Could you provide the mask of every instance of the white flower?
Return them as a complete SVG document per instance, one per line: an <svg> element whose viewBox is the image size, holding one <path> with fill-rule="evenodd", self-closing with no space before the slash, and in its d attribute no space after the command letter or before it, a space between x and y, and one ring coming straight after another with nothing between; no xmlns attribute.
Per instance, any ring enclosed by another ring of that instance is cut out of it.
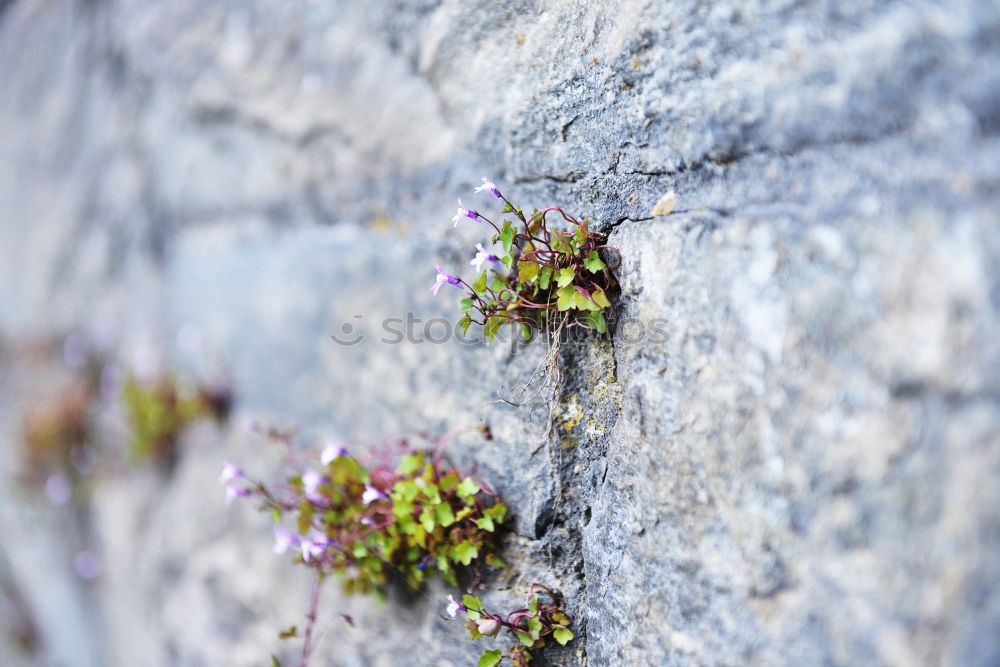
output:
<svg viewBox="0 0 1000 667"><path fill-rule="evenodd" d="M289 548L293 548L297 546L297 539L291 532L279 527L275 527L274 531L275 537L274 553L279 555L285 553Z"/></svg>
<svg viewBox="0 0 1000 667"><path fill-rule="evenodd" d="M478 251L475 257L470 263L476 270L478 272L482 270L482 266L486 261L494 262L498 262L497 256L488 252L481 243L477 243L477 249Z"/></svg>
<svg viewBox="0 0 1000 667"><path fill-rule="evenodd" d="M317 558L323 554L329 542L327 538L320 534L315 534L312 539L303 539L301 542L302 555L305 562L309 562L312 558Z"/></svg>
<svg viewBox="0 0 1000 667"><path fill-rule="evenodd" d="M367 505L376 500L384 500L387 498L383 493L373 486L366 484L365 486L365 490L362 495L362 502Z"/></svg>
<svg viewBox="0 0 1000 667"><path fill-rule="evenodd" d="M451 617L455 617L458 611L466 611L467 608L463 605L455 601L452 595L448 596L449 603L447 607L447 611Z"/></svg>
<svg viewBox="0 0 1000 667"><path fill-rule="evenodd" d="M303 473L301 477L306 496L316 496L318 488L325 480L322 476L312 469L310 469Z"/></svg>
<svg viewBox="0 0 1000 667"><path fill-rule="evenodd" d="M231 484L226 484L226 490L225 503L227 506L231 504L236 497L245 497L250 495L249 491Z"/></svg>
<svg viewBox="0 0 1000 667"><path fill-rule="evenodd" d="M481 179L483 184L475 188L475 192L489 191L494 196L498 199L502 198L500 191L490 179L484 177Z"/></svg>
<svg viewBox="0 0 1000 667"><path fill-rule="evenodd" d="M468 217L471 219L476 219L480 216L476 211L465 208L462 204L461 199L458 200L459 206L456 214L453 218L453 226L456 227L461 217Z"/></svg>
<svg viewBox="0 0 1000 667"><path fill-rule="evenodd" d="M332 442L326 446L321 455L321 461L324 466L328 465L337 458L347 456L347 450L333 442Z"/></svg>
<svg viewBox="0 0 1000 667"><path fill-rule="evenodd" d="M226 462L219 477L219 481L224 484L227 484L234 479L242 478L243 474L241 470L229 462Z"/></svg>

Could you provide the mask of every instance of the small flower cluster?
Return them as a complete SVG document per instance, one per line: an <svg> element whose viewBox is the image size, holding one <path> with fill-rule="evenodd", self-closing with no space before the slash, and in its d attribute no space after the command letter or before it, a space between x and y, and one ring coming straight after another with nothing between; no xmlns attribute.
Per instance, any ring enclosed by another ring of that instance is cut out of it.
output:
<svg viewBox="0 0 1000 667"><path fill-rule="evenodd" d="M466 293L460 304L466 313L459 323L464 334L472 324L482 325L485 335L490 342L504 325L520 326L525 338L529 338L533 330L555 327L560 323L594 329L602 333L607 329L605 311L611 307L608 293L615 283L611 271L620 264L620 252L605 242L605 235L589 231L587 220L579 221L558 207L536 210L527 218L521 208L513 205L488 178L475 192L488 192L503 204L501 215L511 215L514 219L504 219L498 224L476 211L463 206L460 199L454 224L465 218L489 224L495 232L491 244L501 244L496 251L477 243L477 253L470 263L479 274L471 284L437 266L438 275L430 290L436 295L444 284L456 285ZM572 227L569 231L551 229L546 217L554 212ZM610 266L602 259L602 254L612 262Z"/></svg>
<svg viewBox="0 0 1000 667"><path fill-rule="evenodd" d="M185 391L174 377L168 375L153 381L141 381L134 376L127 378L122 387L121 393L129 423L130 438L129 451L136 461L151 461L169 466L176 456L177 442L183 430L193 421L204 418L212 418L219 422L225 420L231 407L232 395L227 387L215 387L201 386Z"/></svg>
<svg viewBox="0 0 1000 667"><path fill-rule="evenodd" d="M226 487L226 502L238 497L255 496L279 523L285 515L294 515L294 531L279 524L275 529L275 553L295 552L295 561L316 569L320 575L338 574L346 593L372 593L380 597L389 579L389 570L395 570L415 590L435 570L448 584L457 585L456 568L481 560L492 568L506 565L496 554L496 529L505 519L507 509L490 490L471 477L464 475L444 463L439 450L413 449L404 440L395 443L404 453L395 469L383 461L366 468L335 444L325 448L320 458L320 465L291 475L278 490L248 479L242 471L228 463L219 479Z"/></svg>
<svg viewBox="0 0 1000 667"><path fill-rule="evenodd" d="M571 620L566 614L563 599L543 585L535 583L530 587L527 607L510 612L505 617L489 612L478 598L466 594L459 603L450 595L447 611L452 618L462 611L466 617L465 625L472 639L477 640L485 636L495 638L503 629L518 642L506 653L515 667L527 667L532 657L531 651L536 651L544 647L546 640L550 637L561 645L565 645L575 636L569 628ZM486 651L479 660L478 667L493 667L503 660L503 652L499 649ZM549 602L543 602L539 594L539 590L548 598Z"/></svg>

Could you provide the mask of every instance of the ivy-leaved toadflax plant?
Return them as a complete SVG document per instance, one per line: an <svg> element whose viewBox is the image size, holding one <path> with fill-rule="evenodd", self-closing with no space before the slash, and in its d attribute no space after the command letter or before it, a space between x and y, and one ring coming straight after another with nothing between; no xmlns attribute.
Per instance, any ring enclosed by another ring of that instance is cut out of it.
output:
<svg viewBox="0 0 1000 667"><path fill-rule="evenodd" d="M608 292L616 285L611 271L620 265L621 257L618 249L606 243L606 235L588 230L588 219L578 220L559 207L536 209L527 217L522 208L511 203L490 179L484 178L476 192L488 192L502 204L499 223L474 210L467 208L461 202L452 222L456 225L466 219L490 226L494 232L489 249L478 243L475 256L470 263L479 275L470 283L438 266L438 274L430 289L436 295L445 283L462 289L461 307L466 312L459 323L464 335L473 324L482 326L487 340L491 342L501 328L508 325L520 328L525 338L529 338L533 330L559 331L563 327L581 326L603 333L607 330L607 311L613 307ZM550 215L561 221L567 229L557 229L549 220Z"/></svg>

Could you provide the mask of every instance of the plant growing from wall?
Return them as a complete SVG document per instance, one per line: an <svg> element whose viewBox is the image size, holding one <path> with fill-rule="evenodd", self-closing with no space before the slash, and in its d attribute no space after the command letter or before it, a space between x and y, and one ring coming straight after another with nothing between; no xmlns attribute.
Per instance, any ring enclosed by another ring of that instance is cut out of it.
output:
<svg viewBox="0 0 1000 667"><path fill-rule="evenodd" d="M130 439L129 452L136 461L150 461L170 467L176 457L176 447L181 434L190 423L199 419L211 418L217 421L224 421L231 407L232 397L228 388L200 386L188 391L183 390L175 377L170 374L151 381L142 381L133 376L128 377L122 387L122 396L129 424Z"/></svg>
<svg viewBox="0 0 1000 667"><path fill-rule="evenodd" d="M81 481L95 455L98 443L95 435L94 414L99 395L96 383L85 377L75 377L68 384L55 387L31 409L25 420L22 435L27 468L23 479L34 485L44 485L46 493L53 502L60 504L68 500Z"/></svg>
<svg viewBox="0 0 1000 667"><path fill-rule="evenodd" d="M334 444L324 449L319 465L291 472L281 485L271 486L250 479L234 465L226 464L220 479L226 486L227 503L237 497L255 497L280 525L275 527L275 553L295 552L295 562L315 570L316 576L305 635L304 665L312 649L311 639L320 582L329 575L338 577L346 593L369 593L381 598L393 573L399 575L414 590L435 573L456 587L458 569L480 561L493 568L506 566L497 555L497 530L506 517L507 508L483 481L462 473L446 462L440 451L453 434L438 440L434 449L413 447L405 440L394 441L394 447L401 455L393 466L384 455L366 467ZM288 445L288 435L271 431L271 437ZM281 633L283 638L298 636L296 628ZM288 517L291 528L281 523Z"/></svg>
<svg viewBox="0 0 1000 667"><path fill-rule="evenodd" d="M471 264L479 274L471 283L447 272L438 264L438 276L430 289L435 295L444 283L454 285L463 290L461 306L465 313L459 323L464 335L472 324L482 327L486 339L491 342L500 330L507 326L519 328L526 339L536 330L560 331L564 327L584 327L604 333L607 328L607 314L612 307L608 292L616 285L611 271L621 263L620 251L606 243L606 235L588 230L588 219L578 220L559 207L536 209L529 215L509 201L489 179L483 178L476 192L490 192L502 205L500 222L495 222L477 211L463 207L460 200L454 223L466 218L489 225L494 232L489 250L480 243ZM553 214L567 226L566 230L556 229L548 220Z"/></svg>
<svg viewBox="0 0 1000 667"><path fill-rule="evenodd" d="M24 470L20 477L29 485L43 488L48 499L59 506L72 499L81 503L86 481L94 470L99 447L97 418L103 398L108 398L107 383L109 367L106 362L106 350L84 335L73 333L60 340L32 340L25 343L17 356L31 364L30 375L50 380L43 393L33 400L25 416L21 436L24 452ZM62 352L61 356L55 352L59 347Z"/></svg>
<svg viewBox="0 0 1000 667"><path fill-rule="evenodd" d="M564 646L575 636L569 628L571 620L566 614L563 599L543 585L535 583L530 587L526 606L502 616L491 612L484 607L481 600L466 594L459 603L450 596L447 611L453 618L460 612L465 613L465 625L472 639L478 640L484 637L496 638L503 631L515 640L515 644L505 653L515 667L527 667L533 653L541 650L550 638ZM504 655L501 649L486 650L478 662L478 667L493 667L501 663Z"/></svg>

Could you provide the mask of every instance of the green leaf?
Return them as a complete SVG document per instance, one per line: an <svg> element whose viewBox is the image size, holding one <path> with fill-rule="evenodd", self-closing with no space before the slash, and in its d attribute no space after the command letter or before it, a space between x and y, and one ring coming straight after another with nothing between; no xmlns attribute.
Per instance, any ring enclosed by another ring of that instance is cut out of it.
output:
<svg viewBox="0 0 1000 667"><path fill-rule="evenodd" d="M612 306L604 291L600 288L596 288L591 294L591 298L595 303L603 308L606 308Z"/></svg>
<svg viewBox="0 0 1000 667"><path fill-rule="evenodd" d="M575 275L573 268L567 267L556 272L556 282L559 287L565 287L573 283Z"/></svg>
<svg viewBox="0 0 1000 667"><path fill-rule="evenodd" d="M515 231L510 220L504 220L500 235L500 239L503 245L505 253L509 253L512 247Z"/></svg>
<svg viewBox="0 0 1000 667"><path fill-rule="evenodd" d="M538 638L542 629L542 624L540 618L533 616L528 619L528 630L532 638L537 641Z"/></svg>
<svg viewBox="0 0 1000 667"><path fill-rule="evenodd" d="M507 508L505 504L501 503L498 503L493 506L485 510L484 511L484 515L489 516L497 522L502 524L507 512Z"/></svg>
<svg viewBox="0 0 1000 667"><path fill-rule="evenodd" d="M601 309L593 301L578 290L574 290L574 295L573 297L575 306L580 310L591 311L598 311Z"/></svg>
<svg viewBox="0 0 1000 667"><path fill-rule="evenodd" d="M300 534L307 534L312 524L313 512L313 505L305 499L299 504L299 512L297 518L297 527Z"/></svg>
<svg viewBox="0 0 1000 667"><path fill-rule="evenodd" d="M429 533L433 531L435 526L435 517L433 512L428 508L424 508L421 513L420 518L420 525Z"/></svg>
<svg viewBox="0 0 1000 667"><path fill-rule="evenodd" d="M529 647L534 645L535 641L530 635L522 631L519 630L515 632L522 645Z"/></svg>
<svg viewBox="0 0 1000 667"><path fill-rule="evenodd" d="M506 255L502 257L501 256L500 260L509 270L512 265L513 259L512 255Z"/></svg>
<svg viewBox="0 0 1000 667"><path fill-rule="evenodd" d="M562 233L557 231L551 234L549 241L549 243L553 250L565 254L572 254L572 250L566 236Z"/></svg>
<svg viewBox="0 0 1000 667"><path fill-rule="evenodd" d="M509 203L505 203L501 211L501 214L504 214L513 212L514 210Z"/></svg>
<svg viewBox="0 0 1000 667"><path fill-rule="evenodd" d="M540 271L540 267L536 262L529 260L522 260L518 261L519 279L522 283L530 282L536 279L539 275Z"/></svg>
<svg viewBox="0 0 1000 667"><path fill-rule="evenodd" d="M484 328L484 334L486 335L488 342L492 342L492 341L502 325L506 321L506 317L502 317L498 315L491 315L486 321Z"/></svg>
<svg viewBox="0 0 1000 667"><path fill-rule="evenodd" d="M593 273L596 273L607 267L606 265L600 258L596 250L592 250L584 261L585 267Z"/></svg>
<svg viewBox="0 0 1000 667"><path fill-rule="evenodd" d="M568 642L574 638L574 634L568 629L564 627L556 627L553 634L554 639L561 645L565 646Z"/></svg>
<svg viewBox="0 0 1000 667"><path fill-rule="evenodd" d="M448 503L440 503L434 506L435 515L438 525L445 527L449 526L455 522L455 517L451 507Z"/></svg>
<svg viewBox="0 0 1000 667"><path fill-rule="evenodd" d="M572 287L568 286L557 290L557 309L560 311L565 311L576 307L574 297L576 290Z"/></svg>
<svg viewBox="0 0 1000 667"><path fill-rule="evenodd" d="M502 659L502 654L501 650L488 650L479 659L477 667L494 667L500 663Z"/></svg>
<svg viewBox="0 0 1000 667"><path fill-rule="evenodd" d="M600 333L606 333L607 328L605 318L603 312L596 311L598 312L587 312L585 318L589 326L595 329Z"/></svg>
<svg viewBox="0 0 1000 667"><path fill-rule="evenodd" d="M281 667L281 665L277 658L275 656L271 655L271 667Z"/></svg>
<svg viewBox="0 0 1000 667"><path fill-rule="evenodd" d="M556 624L566 626L570 625L570 620L564 613L556 611L552 613L552 619Z"/></svg>
<svg viewBox="0 0 1000 667"><path fill-rule="evenodd" d="M589 235L588 224L586 217L583 222L578 225L576 231L574 235L574 240L578 243L576 244L582 245L587 239Z"/></svg>
<svg viewBox="0 0 1000 667"><path fill-rule="evenodd" d="M522 324L522 336L524 340L530 340L532 335L531 328L526 324Z"/></svg>
<svg viewBox="0 0 1000 667"><path fill-rule="evenodd" d="M486 558L486 562L488 566L496 568L507 568L507 563L503 559L499 557L494 554L489 554Z"/></svg>
<svg viewBox="0 0 1000 667"><path fill-rule="evenodd" d="M413 501L421 490L413 480L401 480L394 485L393 490L393 496L398 495L401 500L408 502Z"/></svg>
<svg viewBox="0 0 1000 667"><path fill-rule="evenodd" d="M541 289L548 289L553 272L552 268L548 266L543 266L541 269L538 284Z"/></svg>
<svg viewBox="0 0 1000 667"><path fill-rule="evenodd" d="M462 605L469 609L476 611L482 611L482 605L481 601L477 598L473 596L467 595L463 595Z"/></svg>
<svg viewBox="0 0 1000 667"><path fill-rule="evenodd" d="M465 336L472 322L471 316L467 312L460 320L458 324L461 328L463 337Z"/></svg>
<svg viewBox="0 0 1000 667"><path fill-rule="evenodd" d="M493 532L495 528L493 519L489 516L485 516L477 520L477 525L479 528L488 532Z"/></svg>
<svg viewBox="0 0 1000 667"><path fill-rule="evenodd" d="M398 467L397 471L399 475L410 475L423 465L423 454L410 454L402 458Z"/></svg>
<svg viewBox="0 0 1000 667"><path fill-rule="evenodd" d="M528 608L529 611L533 616L537 616L538 610L539 599L537 595L534 595L529 603Z"/></svg>
<svg viewBox="0 0 1000 667"><path fill-rule="evenodd" d="M279 639L283 640L297 637L298 633L297 626L293 625L286 630L281 631L278 635Z"/></svg>
<svg viewBox="0 0 1000 667"><path fill-rule="evenodd" d="M499 296L501 291L507 288L506 284L499 276L495 276L491 283L491 289Z"/></svg>
<svg viewBox="0 0 1000 667"><path fill-rule="evenodd" d="M475 496L480 490L480 485L471 478L464 478L456 489L456 493L463 498L469 498Z"/></svg>
<svg viewBox="0 0 1000 667"><path fill-rule="evenodd" d="M473 298L462 298L460 303L462 310L469 310L473 305Z"/></svg>
<svg viewBox="0 0 1000 667"><path fill-rule="evenodd" d="M478 546L475 545L468 541L464 541L453 548L453 560L460 562L464 565L468 566L471 562L478 554Z"/></svg>
<svg viewBox="0 0 1000 667"><path fill-rule="evenodd" d="M486 292L487 280L487 271L484 269L478 278L472 286L476 293L481 295Z"/></svg>

